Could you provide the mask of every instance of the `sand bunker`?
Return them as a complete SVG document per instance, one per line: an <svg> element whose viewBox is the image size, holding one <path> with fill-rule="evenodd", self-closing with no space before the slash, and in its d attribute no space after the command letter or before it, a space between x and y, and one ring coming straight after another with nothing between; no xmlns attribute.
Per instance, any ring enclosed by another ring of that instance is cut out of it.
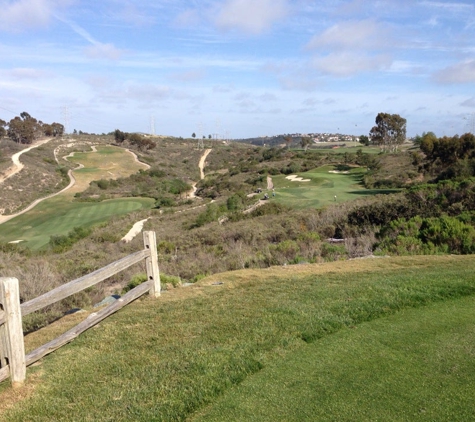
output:
<svg viewBox="0 0 475 422"><path fill-rule="evenodd" d="M312 181L309 179L302 179L304 178L297 176L299 175L288 175L290 176L286 176L286 180L287 179L291 181L306 182Z"/></svg>
<svg viewBox="0 0 475 422"><path fill-rule="evenodd" d="M149 218L136 222L126 235L121 239L123 242L128 243L134 239L142 230L144 224Z"/></svg>
<svg viewBox="0 0 475 422"><path fill-rule="evenodd" d="M330 172L328 173L344 174L349 174L349 171L343 171L331 170L327 172Z"/></svg>

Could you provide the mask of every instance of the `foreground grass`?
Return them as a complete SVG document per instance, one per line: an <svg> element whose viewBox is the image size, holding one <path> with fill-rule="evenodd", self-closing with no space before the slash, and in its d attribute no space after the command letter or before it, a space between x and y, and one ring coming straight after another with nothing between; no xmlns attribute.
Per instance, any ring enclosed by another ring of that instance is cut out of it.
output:
<svg viewBox="0 0 475 422"><path fill-rule="evenodd" d="M273 382L273 375L265 369L282 368L283 377L294 354L310 355L299 370L308 372L312 354L319 352L336 371L338 361L357 369L362 359L366 362L379 353L364 350L365 337L350 336L367 330L362 323L398 313L402 310L433 304L443 305L459 298L475 295L475 260L471 257L444 256L379 259L236 272L217 275L203 281L201 285L166 293L158 300L146 299L133 304L58 351L44 359L42 365L29 369L29 382L36 385L28 400L20 401L11 409L4 411L0 418L5 421L96 420L161 420L166 421L183 420L213 402L222 394L262 370L264 384ZM406 330L403 317L387 325L387 350L410 350L414 337L396 336ZM433 392L440 390L447 378L442 375L429 376L421 380L421 371L407 371L401 388L417 390L422 381ZM360 379L343 387L356 407L366 397L360 387L370 366L360 366ZM358 352L345 355L329 335L336 333ZM322 391L337 391L339 387L332 376L321 378ZM384 371L395 372L402 366L395 359L386 361ZM446 352L455 338L448 335L437 338ZM460 380L460 389L473 387L473 377L467 372L467 377ZM341 402L343 396L325 397L328 408ZM397 387L397 376L395 382L380 387L389 391ZM463 412L475 412L472 399ZM397 402L391 410L396 417L399 410ZM365 404L377 413L377 405L373 408L370 400ZM5 394L10 390L5 383L1 388ZM460 368L464 368L465 362L459 361ZM403 389L395 392L403 397ZM460 338L466 338L462 328ZM379 340L371 340L376 347Z"/></svg>
<svg viewBox="0 0 475 422"><path fill-rule="evenodd" d="M372 420L397 421L401 420L450 421L466 421L474 419L475 377L475 331L473 323L475 315L475 297L468 297L415 309L404 310L395 315L361 324L357 327L347 328L300 349L286 358L250 377L240 385L230 390L193 420L200 421L299 421L307 420L330 421L365 421Z"/></svg>

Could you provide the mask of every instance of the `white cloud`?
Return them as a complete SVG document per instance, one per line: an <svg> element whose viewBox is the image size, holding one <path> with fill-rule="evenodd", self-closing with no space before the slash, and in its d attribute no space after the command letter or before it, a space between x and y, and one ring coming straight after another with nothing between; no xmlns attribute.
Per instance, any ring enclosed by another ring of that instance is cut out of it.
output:
<svg viewBox="0 0 475 422"><path fill-rule="evenodd" d="M456 64L448 67L438 72L434 76L435 80L440 83L456 83L471 83L475 82L475 59L462 62Z"/></svg>
<svg viewBox="0 0 475 422"><path fill-rule="evenodd" d="M18 80L35 80L52 77L53 75L52 73L44 70L31 68L15 68L2 72L3 76Z"/></svg>
<svg viewBox="0 0 475 422"><path fill-rule="evenodd" d="M117 60L123 55L123 51L117 48L113 45L108 43L106 44L97 42L93 45L85 48L85 53L89 58L98 59L102 59Z"/></svg>
<svg viewBox="0 0 475 422"><path fill-rule="evenodd" d="M364 20L360 21L348 21L337 23L322 33L313 37L307 45L308 49L330 48L343 50L348 49L352 49L365 50L371 48L380 48L387 45L389 33L387 27L372 20Z"/></svg>
<svg viewBox="0 0 475 422"><path fill-rule="evenodd" d="M462 105L460 106L475 108L475 97L472 97L466 100L459 104Z"/></svg>
<svg viewBox="0 0 475 422"><path fill-rule="evenodd" d="M196 70L188 70L171 74L169 78L176 81L183 82L192 82L201 80L205 77L206 73L202 70L198 69Z"/></svg>
<svg viewBox="0 0 475 422"><path fill-rule="evenodd" d="M49 24L54 7L54 2L47 0L23 0L17 1L1 0L0 3L1 16L0 23L0 30L14 32L21 32L31 28L45 27Z"/></svg>
<svg viewBox="0 0 475 422"><path fill-rule="evenodd" d="M474 10L474 5L460 2L451 2L423 1L419 4L432 8L441 9L447 11L455 13L467 13Z"/></svg>
<svg viewBox="0 0 475 422"><path fill-rule="evenodd" d="M218 11L218 14L214 20L215 24L220 28L225 29L237 29L249 34L259 34L269 29L273 23L285 17L288 12L287 0L227 0Z"/></svg>
<svg viewBox="0 0 475 422"><path fill-rule="evenodd" d="M342 52L332 53L326 56L316 58L313 63L314 67L325 74L342 77L346 77L363 72L385 70L391 66L391 57L384 54L374 55L372 56L365 54L347 51L349 52Z"/></svg>

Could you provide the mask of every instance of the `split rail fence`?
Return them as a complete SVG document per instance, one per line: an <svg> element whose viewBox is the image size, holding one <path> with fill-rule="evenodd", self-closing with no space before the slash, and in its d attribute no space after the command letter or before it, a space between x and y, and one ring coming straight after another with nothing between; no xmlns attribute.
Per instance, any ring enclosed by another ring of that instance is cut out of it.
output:
<svg viewBox="0 0 475 422"><path fill-rule="evenodd" d="M141 296L148 292L152 297L160 297L160 280L155 232L151 231L143 232L144 249L127 256L91 273L56 288L34 299L20 304L19 283L17 278L0 278L0 383L10 377L13 387L22 385L26 377L26 367L71 341L85 331ZM22 317L44 308L92 286L120 272L144 259L148 280L128 292L116 301L97 312L91 313L84 321L55 339L25 355L24 340L22 326Z"/></svg>

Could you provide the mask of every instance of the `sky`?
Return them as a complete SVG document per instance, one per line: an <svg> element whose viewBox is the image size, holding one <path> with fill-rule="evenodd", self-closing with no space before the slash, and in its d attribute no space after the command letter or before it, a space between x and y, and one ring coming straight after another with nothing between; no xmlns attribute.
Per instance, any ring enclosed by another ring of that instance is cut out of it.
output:
<svg viewBox="0 0 475 422"><path fill-rule="evenodd" d="M0 118L7 121L24 111L46 123L58 122L65 125L67 132L107 133L115 130L187 137L192 135L232 139L293 133L326 132L367 136L379 112L398 114L407 119L407 136L433 131L437 136L450 136L473 131L475 123L475 1L381 0L99 0L0 0Z"/></svg>

